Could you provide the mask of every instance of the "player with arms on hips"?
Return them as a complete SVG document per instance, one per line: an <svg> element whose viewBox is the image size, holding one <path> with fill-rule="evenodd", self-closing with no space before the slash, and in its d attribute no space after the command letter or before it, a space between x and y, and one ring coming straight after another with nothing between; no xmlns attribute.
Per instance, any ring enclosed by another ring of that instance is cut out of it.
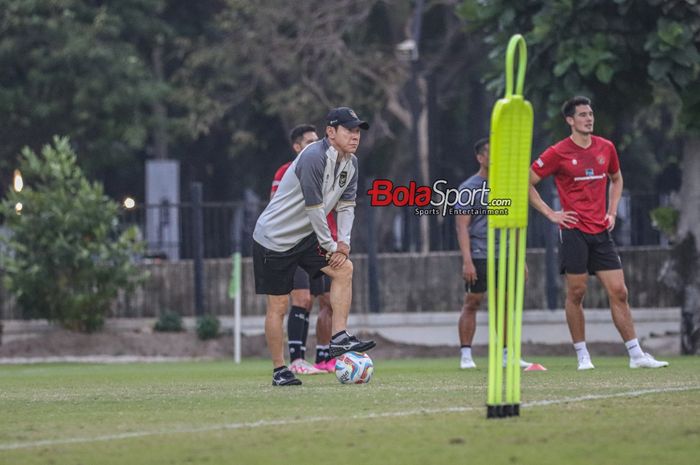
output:
<svg viewBox="0 0 700 465"><path fill-rule="evenodd" d="M349 258L351 229L353 224L358 175L358 166L355 154L361 138L360 129L369 129L369 124L359 119L352 109L345 107L332 109L327 115L326 137L307 146L292 163L280 181L277 192L258 219L254 232L253 254L256 294L267 294L267 310L265 324L266 339L273 363L272 386L298 385L302 382L284 365L283 323L288 303L288 295L293 289L294 273L299 265L314 279L324 273L331 278L332 334L329 347L330 357L336 357L351 351L363 352L375 347L375 341L363 341L347 332L347 320L351 304L353 265ZM338 241L332 239L326 217L335 208L337 213Z"/></svg>
<svg viewBox="0 0 700 465"><path fill-rule="evenodd" d="M476 315L487 290L487 216L476 211L486 209L488 205L481 205L482 195L472 194L469 203L459 203L455 208L465 212L455 217L458 242L462 255L462 276L465 281L465 288L464 301L458 324L458 329L461 348L460 368L464 369L477 368L473 360L471 347L476 328ZM489 157L489 140L485 138L478 140L474 146L475 155L479 165L479 171L462 183L459 187L460 192L467 189L476 192L488 187ZM520 366L526 368L532 364L521 359ZM507 348L504 347L504 364L507 358ZM487 204L488 197L484 192L483 200ZM474 210L474 214L465 214L470 210Z"/></svg>
<svg viewBox="0 0 700 465"><path fill-rule="evenodd" d="M623 187L623 181L616 149L611 141L593 135L594 115L589 98L579 96L570 99L562 105L562 115L572 131L570 136L545 150L531 166L529 195L531 204L548 219L560 227L560 252L561 272L566 277L566 318L577 355L579 370L594 369L585 341L585 319L582 305L587 286L588 274L596 275L608 294L613 321L625 344L630 358L629 368L655 368L668 366L667 362L655 360L650 354L643 352L638 341L628 301L628 294L621 263L610 233L615 226L616 213ZM534 186L542 179L550 175L554 176L562 207L562 211L554 211L543 201ZM606 211L606 190L610 178L609 200Z"/></svg>
<svg viewBox="0 0 700 465"><path fill-rule="evenodd" d="M306 272L298 266L294 274L293 289L290 294L291 307L287 319L287 331L290 362L289 369L296 374L319 374L334 371L335 361L328 356L328 347L330 338L332 313L330 302L330 280L327 276L323 275L311 280ZM302 124L293 128L289 135L290 142L296 156L308 145L318 140L316 129L313 125ZM319 297L319 310L316 333L317 340L316 349L316 363L313 365L305 360L306 344L309 328L310 312L313 305L313 297ZM278 185L292 162L288 161L275 172L270 194L271 199L277 191ZM329 212L327 219L332 238L337 241L337 229L334 214Z"/></svg>

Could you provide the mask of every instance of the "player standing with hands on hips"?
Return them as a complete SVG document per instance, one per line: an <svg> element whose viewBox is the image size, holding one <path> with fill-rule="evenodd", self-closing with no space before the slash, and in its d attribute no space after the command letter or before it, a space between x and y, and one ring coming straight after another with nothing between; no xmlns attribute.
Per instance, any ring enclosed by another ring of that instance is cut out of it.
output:
<svg viewBox="0 0 700 465"><path fill-rule="evenodd" d="M302 267L312 279L324 274L331 278L332 334L329 350L331 358L352 351L363 352L375 347L375 341L362 341L347 332L347 320L351 303L353 265L349 258L351 229L353 225L358 175L358 164L355 154L361 138L360 129L369 129L369 124L359 119L353 110L347 107L332 109L327 115L326 137L307 146L297 157L281 179L277 192L258 219L253 235L254 240L253 253L256 294L267 294L267 310L265 324L266 339L273 363L272 386L300 385L301 381L284 365L283 323L297 265ZM337 213L338 241L332 239L326 217L334 207Z"/></svg>
<svg viewBox="0 0 700 465"><path fill-rule="evenodd" d="M594 117L589 98L577 96L570 99L562 105L562 115L572 131L570 136L545 150L531 166L529 198L532 205L547 218L560 227L560 252L561 272L566 278L566 317L578 360L578 370L594 369L585 341L585 320L582 306L587 286L588 274L596 275L608 294L613 321L625 344L630 358L629 368L655 368L668 366L667 362L655 360L651 355L642 351L635 332L621 262L610 233L614 229L617 209L623 187L623 181L616 149L611 141L593 135ZM534 186L542 179L553 174L562 206L562 211L553 211L542 199ZM606 211L606 189L610 178L609 200Z"/></svg>

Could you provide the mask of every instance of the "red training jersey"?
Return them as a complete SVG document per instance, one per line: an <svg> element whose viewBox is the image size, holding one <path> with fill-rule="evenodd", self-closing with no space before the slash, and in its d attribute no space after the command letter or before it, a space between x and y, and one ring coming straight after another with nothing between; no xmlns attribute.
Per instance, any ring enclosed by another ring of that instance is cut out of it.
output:
<svg viewBox="0 0 700 465"><path fill-rule="evenodd" d="M270 197L274 196L278 188L280 182L292 162L290 161L281 166L275 173L272 184L271 188ZM334 241L337 241L337 226L334 214L332 212L327 215L327 221L330 231L332 237Z"/></svg>
<svg viewBox="0 0 700 465"><path fill-rule="evenodd" d="M606 230L607 226L605 221L606 207L606 195L608 175L617 173L620 169L618 156L614 144L609 140L596 136L591 136L591 145L585 149L579 146L569 137L548 148L532 164L532 170L541 178L554 175L562 209L577 212L579 221L572 227L588 234L597 234Z"/></svg>

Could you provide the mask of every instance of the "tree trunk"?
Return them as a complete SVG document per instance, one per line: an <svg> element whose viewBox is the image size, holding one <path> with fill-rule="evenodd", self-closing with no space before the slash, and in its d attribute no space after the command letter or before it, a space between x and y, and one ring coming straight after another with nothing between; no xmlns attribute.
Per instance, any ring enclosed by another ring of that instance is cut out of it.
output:
<svg viewBox="0 0 700 465"><path fill-rule="evenodd" d="M678 241L674 251L674 262L679 277L682 281L682 306L681 349L684 354L696 354L700 340L700 255L697 250L700 243L700 181L700 136L689 136L685 139L683 158L681 163L682 181L680 192L680 215L677 233Z"/></svg>

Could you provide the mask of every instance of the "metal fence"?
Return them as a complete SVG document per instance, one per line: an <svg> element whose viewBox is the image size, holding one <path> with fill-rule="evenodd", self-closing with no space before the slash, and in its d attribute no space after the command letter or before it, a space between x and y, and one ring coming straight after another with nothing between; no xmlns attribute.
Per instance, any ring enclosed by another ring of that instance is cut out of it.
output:
<svg viewBox="0 0 700 465"><path fill-rule="evenodd" d="M146 258L155 258L169 260L186 260L194 258L198 242L196 205L192 203L181 204L141 205L122 212L122 223L124 227L135 226L146 246ZM243 210L242 232L245 239L244 249L250 252L252 245L252 236L255 223L264 205L248 204L241 202L202 202L201 207L201 222L202 230L201 239L204 253L203 258L218 258L229 257L233 251L233 237L236 226L236 210ZM172 214L173 210L177 212L176 216Z"/></svg>
<svg viewBox="0 0 700 465"><path fill-rule="evenodd" d="M205 301L208 308L212 303L226 300L230 260L215 260L230 257L234 248L233 239L235 231L241 230L243 256L250 256L252 249L252 234L257 218L266 204L252 197L243 202L211 202L138 206L122 212L122 226L137 226L146 244L146 252L142 266L149 271L149 278L135 295L121 297L114 313L124 316L145 316L153 308L181 309L189 315L193 301ZM409 252L418 250L415 234L416 218L413 208L370 207L366 196L359 196L352 238L353 255L366 265L366 305L368 311L380 311L379 299L387 282L395 280L398 274L383 278L377 254L389 252ZM663 236L651 226L649 211L665 201L654 194L625 195L620 206L615 238L619 246L666 246ZM531 212L528 237L529 252L541 254L542 266L537 274L543 276L539 307L555 308L560 304L556 264L557 228L536 212ZM454 216L429 216L431 257L445 255L439 252L458 250ZM655 281L661 262L655 258L653 266L647 266L644 260L665 247L643 250L638 248L641 258L635 260L634 273L627 278L643 291ZM16 307L15 300L5 289L0 288L0 318L20 318L22 312ZM197 249L202 251L201 258L207 259L205 274L197 271ZM420 260L411 259L400 263L409 270L422 267ZM396 256L427 258L423 255L402 253ZM193 299L198 287L205 295L198 299ZM356 254L367 254L360 260ZM638 270L653 270L642 273ZM555 198L551 204L556 207Z"/></svg>
<svg viewBox="0 0 700 465"><path fill-rule="evenodd" d="M195 203L182 204L142 205L123 212L122 222L125 226L132 225L137 227L146 243L147 257L175 260L193 258L197 245ZM420 247L416 232L418 220L413 207L370 207L367 196L359 196L355 213L355 221L352 233L353 252L368 253L372 243L378 253L419 251ZM236 227L240 226L243 240L243 256L249 256L252 249L252 234L257 218L267 203L252 197L245 201L233 202L205 202L201 204L203 258L221 258L230 256L232 252L232 238ZM616 243L621 246L665 245L664 239L652 225L649 212L662 203L658 194L624 194L620 205L616 227L613 233ZM429 216L430 251L446 251L459 249L455 227L455 216ZM557 228L539 213L531 209L528 233L528 248L546 247L549 240L556 242ZM242 210L240 225L236 225L236 212ZM555 208L558 203L555 195L549 200Z"/></svg>

